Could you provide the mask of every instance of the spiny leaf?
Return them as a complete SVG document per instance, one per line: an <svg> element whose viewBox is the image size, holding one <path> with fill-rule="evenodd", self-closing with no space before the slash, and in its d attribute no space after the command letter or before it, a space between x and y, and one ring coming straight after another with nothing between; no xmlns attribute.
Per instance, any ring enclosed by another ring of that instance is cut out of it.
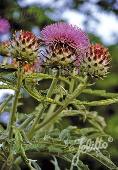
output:
<svg viewBox="0 0 118 170"><path fill-rule="evenodd" d="M77 109L79 110L64 110L60 116L62 117L71 116L75 116L79 115L82 116L83 120L83 121L87 121L93 125L93 126L102 131L102 129L106 127L106 122L105 124L104 118L98 115L97 112L93 111L89 112L91 111L86 110L85 106L84 108L80 106L77 106Z"/></svg>
<svg viewBox="0 0 118 170"><path fill-rule="evenodd" d="M10 74L17 71L17 70L14 66L13 64L9 64L3 65L0 64L0 75Z"/></svg>
<svg viewBox="0 0 118 170"><path fill-rule="evenodd" d="M112 104L117 103L118 103L118 96L117 98L113 98L104 100L94 101L89 102L87 101L82 101L76 100L72 102L74 102L78 105L82 105L91 106L103 106Z"/></svg>
<svg viewBox="0 0 118 170"><path fill-rule="evenodd" d="M17 89L13 86L8 84L2 84L1 86L0 84L0 89L10 89L15 90Z"/></svg>
<svg viewBox="0 0 118 170"><path fill-rule="evenodd" d="M118 97L118 94L114 93L109 93L104 90L94 90L90 89L86 89L82 92L84 93L92 95L101 96L102 97L111 98Z"/></svg>
<svg viewBox="0 0 118 170"><path fill-rule="evenodd" d="M86 153L97 160L107 167L111 170L118 170L118 168L108 157L104 156L101 152L96 152L98 153Z"/></svg>
<svg viewBox="0 0 118 170"><path fill-rule="evenodd" d="M75 166L79 169L77 170L90 170L88 166L83 163L80 159L78 159L77 166ZM61 157L65 160L71 163L72 163L72 160L74 156L73 154L69 154L67 155L62 155Z"/></svg>
<svg viewBox="0 0 118 170"><path fill-rule="evenodd" d="M55 78L51 75L40 73L33 73L31 74L26 76L25 79L52 79Z"/></svg>
<svg viewBox="0 0 118 170"><path fill-rule="evenodd" d="M60 105L63 105L61 103L54 100L48 97L44 96L41 95L35 88L36 87L32 88L33 87L29 85L31 84L28 85L25 80L24 82L23 80L23 84L24 88L32 97L41 102L45 102L52 103Z"/></svg>
<svg viewBox="0 0 118 170"><path fill-rule="evenodd" d="M11 95L5 100L4 101L0 106L0 112L1 114L4 110L4 109L10 100L12 99L13 95Z"/></svg>

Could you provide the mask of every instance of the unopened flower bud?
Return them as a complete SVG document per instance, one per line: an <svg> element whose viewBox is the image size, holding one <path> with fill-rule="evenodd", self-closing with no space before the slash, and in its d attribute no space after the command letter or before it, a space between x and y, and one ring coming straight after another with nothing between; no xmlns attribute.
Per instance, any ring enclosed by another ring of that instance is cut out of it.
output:
<svg viewBox="0 0 118 170"><path fill-rule="evenodd" d="M40 44L39 40L32 32L24 31L21 30L21 31L15 33L12 41L11 42L11 53L14 58L16 58L16 60L21 62L22 63L33 63L39 55L39 50L38 52Z"/></svg>
<svg viewBox="0 0 118 170"><path fill-rule="evenodd" d="M100 78L101 78L101 79L105 77L108 73L110 62L111 58L110 60L110 54L107 48L106 48L100 44L92 44L90 47L90 52L85 54L87 55L86 56L81 64L80 71L83 75L90 75L91 77Z"/></svg>

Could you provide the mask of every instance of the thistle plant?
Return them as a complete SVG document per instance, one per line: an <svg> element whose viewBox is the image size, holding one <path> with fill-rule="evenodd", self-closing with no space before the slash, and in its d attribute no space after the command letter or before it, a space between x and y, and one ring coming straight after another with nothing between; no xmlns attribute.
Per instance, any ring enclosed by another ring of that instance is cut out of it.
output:
<svg viewBox="0 0 118 170"><path fill-rule="evenodd" d="M114 170L118 169L116 165L111 160L109 156L106 156L107 147L113 139L105 132L106 124L104 118L100 116L96 111L90 111L92 106L106 106L118 102L118 94L110 93L102 90L92 90L92 86L96 83L98 79L104 79L109 71L111 58L107 48L100 44L92 44L86 34L80 28L64 23L54 23L56 24L49 25L42 29L40 37L36 37L32 32L26 31L19 31L14 34L7 44L3 42L0 45L0 53L3 57L3 61L0 65L0 80L2 83L0 89L13 89L15 94L7 97L0 106L0 114L7 110L9 111L9 117L7 125L3 128L1 124L0 129L0 163L1 169L22 169L22 165L26 165L27 169L34 170L41 169L40 164L38 164L36 160L42 156L49 157L56 170L64 169L74 170L75 168L79 170L89 170L89 167L82 162L81 158L85 158L89 156L98 161L110 169ZM21 103L20 97L27 93L27 94L35 99L38 103L33 111L28 114L19 112L18 108ZM102 97L104 97L104 100L91 101L87 97L85 101L82 96L86 94ZM83 125L69 123L72 117L79 118ZM66 162L68 162L67 167L60 167L58 163L58 158L62 159Z"/></svg>

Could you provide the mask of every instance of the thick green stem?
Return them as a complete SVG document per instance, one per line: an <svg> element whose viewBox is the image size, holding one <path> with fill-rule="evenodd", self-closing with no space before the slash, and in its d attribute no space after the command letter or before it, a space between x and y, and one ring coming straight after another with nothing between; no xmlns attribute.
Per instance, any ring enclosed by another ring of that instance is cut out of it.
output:
<svg viewBox="0 0 118 170"><path fill-rule="evenodd" d="M77 89L74 91L73 95L69 98L68 98L67 102L65 99L65 103L64 107L60 107L53 115L44 121L36 127L36 123L33 128L34 128L33 131L35 131L41 128L46 125L51 121L54 120L55 117L58 116L59 113L68 105L71 100L75 98L82 92L86 85L86 81L85 83L79 85ZM37 116L40 116L44 106L42 105L44 104L41 104L37 107L36 111L37 109L39 114L39 112L41 113ZM54 111L56 107L56 104L52 104L49 110L49 112ZM17 164L19 164L21 161L21 157L18 157L15 162ZM50 94L50 96L54 87L52 89L52 85L51 85L49 90L48 95ZM29 134L28 132L28 137L31 138L32 138L33 133L31 130ZM58 98L59 100L60 96L58 96L60 95L56 96L56 100ZM37 119L35 121L39 120L40 117L37 117ZM56 85L56 83L52 82L53 85ZM56 82L57 81L56 79L52 80ZM49 95L48 97L50 97Z"/></svg>
<svg viewBox="0 0 118 170"><path fill-rule="evenodd" d="M38 116L41 117L42 110L44 107L44 106L42 103L38 105L33 113L35 115L38 111ZM31 118L29 118L25 120L26 121L22 123L19 128L22 128L20 129L25 128L26 128L29 123L35 118L33 117ZM58 80L60 80L65 83L70 85L69 79L68 81L66 78L59 76L57 80L56 78L56 82ZM55 101L59 101L60 96L59 98L59 96L55 98ZM56 104L51 104L52 105L49 107L53 107L51 106L55 107L58 105ZM50 94L48 91L48 96ZM53 91L52 87L51 88ZM50 110L50 108L48 109Z"/></svg>
<svg viewBox="0 0 118 170"><path fill-rule="evenodd" d="M58 80L57 78L54 78L49 89L47 93L47 97L51 97L53 89L54 89L56 84Z"/></svg>
<svg viewBox="0 0 118 170"><path fill-rule="evenodd" d="M72 93L74 88L75 80L72 78L71 80L69 92Z"/></svg>
<svg viewBox="0 0 118 170"><path fill-rule="evenodd" d="M69 93L71 94L73 92L75 83L75 78L72 76L75 76L75 70L73 70L73 71L70 84L69 89Z"/></svg>
<svg viewBox="0 0 118 170"><path fill-rule="evenodd" d="M24 121L19 127L19 129L23 129L28 126L30 122L34 119L34 117L36 116L32 115Z"/></svg>
<svg viewBox="0 0 118 170"><path fill-rule="evenodd" d="M51 104L45 117L45 121L46 120L50 117L51 117L51 116L56 108L57 106L57 104ZM56 94L55 99L53 100L58 101L60 101L58 100L62 97L61 96L60 94ZM60 82L60 84L63 88L65 84L64 83L64 82Z"/></svg>
<svg viewBox="0 0 118 170"><path fill-rule="evenodd" d="M16 120L15 113L16 115L17 109L18 99L20 91L22 80L22 72L19 68L18 73L17 88L15 92L14 101L13 99L12 109L10 115L10 117L8 125L8 129L9 135L8 135L10 139L12 137L13 133L12 127L14 123Z"/></svg>
<svg viewBox="0 0 118 170"><path fill-rule="evenodd" d="M49 114L50 116L51 112L52 114L55 109L57 105L58 104L51 104L49 108L48 112L46 116L47 119ZM56 95L55 98L56 102L57 101L60 99L60 95Z"/></svg>
<svg viewBox="0 0 118 170"><path fill-rule="evenodd" d="M63 106L59 107L59 108L55 113L54 111L53 115L44 121L35 128L35 131L40 129L41 128L50 123L52 123L52 121L54 121L57 116L67 107L69 103L73 101L73 99L74 99L85 89L86 85L86 80L84 83L80 83L79 85L72 94L67 97L63 103Z"/></svg>
<svg viewBox="0 0 118 170"><path fill-rule="evenodd" d="M45 109L42 103L40 106L39 104L40 110L38 116L36 117L31 128L31 129L28 134L28 137L31 138L35 129L36 126L40 118L41 114L41 111L42 113ZM52 93L53 90L57 82L57 80L58 79L54 78L48 91L47 96L47 97L51 97Z"/></svg>

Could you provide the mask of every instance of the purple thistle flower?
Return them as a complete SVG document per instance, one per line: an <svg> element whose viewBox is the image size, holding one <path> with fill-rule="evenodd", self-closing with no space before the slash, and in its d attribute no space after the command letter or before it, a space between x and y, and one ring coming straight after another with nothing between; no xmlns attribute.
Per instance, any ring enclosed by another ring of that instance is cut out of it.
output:
<svg viewBox="0 0 118 170"><path fill-rule="evenodd" d="M7 19L1 18L0 19L0 34L5 34L9 32L10 26L10 25Z"/></svg>
<svg viewBox="0 0 118 170"><path fill-rule="evenodd" d="M52 24L48 26L47 26L43 29L41 33L42 33L42 36L46 44L49 45L50 43L54 43L56 41L60 41L64 43L65 41L65 43L69 43L71 47L76 48L81 48L86 49L88 47L89 43L88 37L87 36L81 29L74 26L70 25L66 23L63 23L59 22L61 23Z"/></svg>
<svg viewBox="0 0 118 170"><path fill-rule="evenodd" d="M60 23L51 24L51 25L45 27L41 32L42 40L43 40L45 45L48 47L46 51L47 52L46 56L46 60L47 64L49 64L65 66L67 67L70 63L72 67L73 66L79 66L80 62L81 62L85 55L88 50L89 44L90 44L89 41L88 37L80 28L73 26L69 24L60 22Z"/></svg>

